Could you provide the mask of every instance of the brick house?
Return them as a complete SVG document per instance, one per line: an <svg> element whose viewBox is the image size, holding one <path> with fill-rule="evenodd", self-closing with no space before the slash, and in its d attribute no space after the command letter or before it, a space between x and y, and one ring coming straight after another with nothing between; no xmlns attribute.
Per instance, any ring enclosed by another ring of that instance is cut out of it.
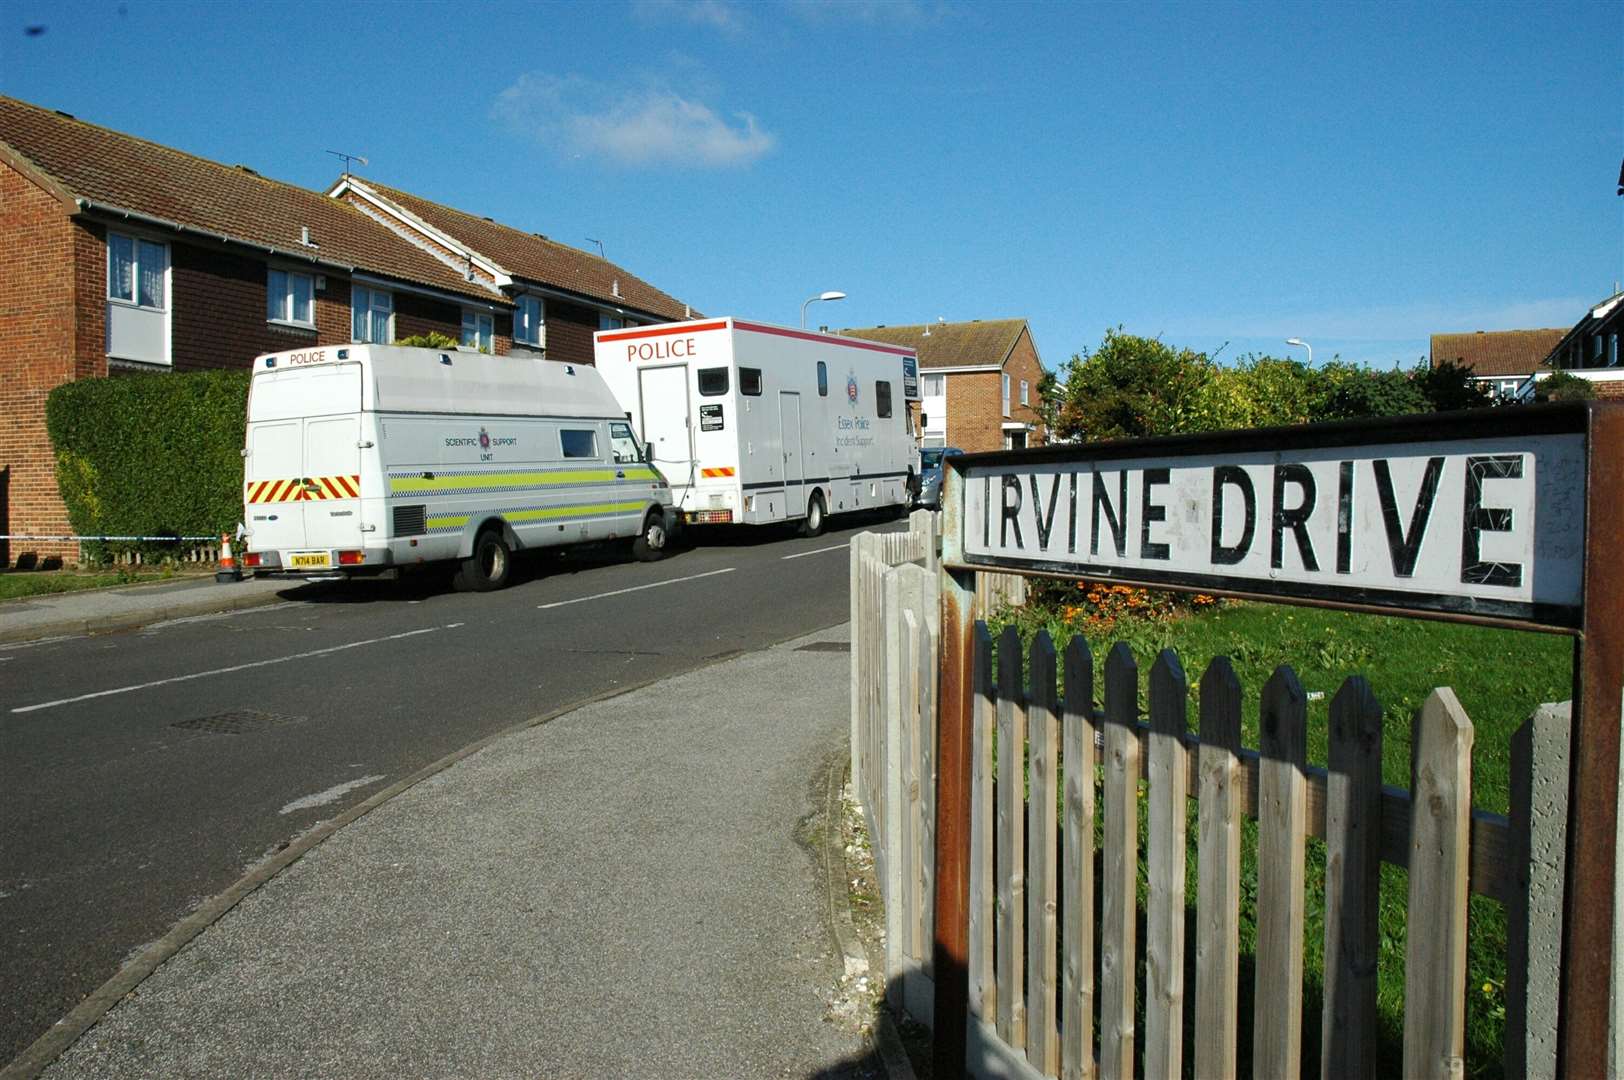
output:
<svg viewBox="0 0 1624 1080"><path fill-rule="evenodd" d="M1515 397L1518 387L1531 375L1550 371L1544 360L1564 335L1564 330L1557 328L1484 332L1435 334L1431 336L1430 363L1434 367L1449 361L1471 370L1473 383L1484 386L1493 399L1506 400Z"/></svg>
<svg viewBox="0 0 1624 1080"><path fill-rule="evenodd" d="M1571 329L1560 333L1560 338L1551 348L1543 366L1551 370L1561 370L1592 382L1597 398L1624 398L1624 368L1621 364L1619 336L1624 330L1624 291L1616 293L1592 307Z"/></svg>
<svg viewBox="0 0 1624 1080"><path fill-rule="evenodd" d="M54 453L45 430L44 401L54 387L72 379L122 373L152 373L246 366L257 353L355 340L387 341L434 331L499 354L514 352L515 316L521 340L533 339L528 289L558 299L547 312L546 356L589 364L600 316L645 322L682 316L684 306L595 256L548 242L550 262L521 274L483 272L466 251L437 249L399 222L340 198L263 177L250 168L213 162L15 99L0 97L0 224L6 243L0 257L0 388L0 534L63 535L71 532L54 476ZM0 565L76 557L73 543L0 542ZM594 299L592 288L607 275L609 299Z"/></svg>
<svg viewBox="0 0 1624 1080"><path fill-rule="evenodd" d="M1039 411L1039 384L1045 371L1026 319L1007 319L907 326L887 326L840 330L841 334L913 348L919 356L921 383L920 416L915 416L923 447L955 446L969 452L1043 445L1048 436Z"/></svg>

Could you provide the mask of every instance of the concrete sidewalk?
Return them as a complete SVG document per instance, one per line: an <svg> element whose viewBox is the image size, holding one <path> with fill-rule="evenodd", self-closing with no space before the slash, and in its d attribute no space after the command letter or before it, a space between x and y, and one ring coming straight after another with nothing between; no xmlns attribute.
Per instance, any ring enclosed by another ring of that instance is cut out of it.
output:
<svg viewBox="0 0 1624 1080"><path fill-rule="evenodd" d="M844 758L848 688L847 627L839 627L603 700L498 739L346 825L205 929L115 1007L44 1074L49 1077L748 1077L885 1075L879 1059L852 1024L830 1019L843 976L842 954L831 927L828 873L799 835L824 802L829 769Z"/></svg>
<svg viewBox="0 0 1624 1080"><path fill-rule="evenodd" d="M0 602L0 643L12 643L51 637L129 629L169 619L234 610L279 602L285 593L322 587L298 580L280 579L247 580L230 584L218 584L210 577L198 576L117 588L85 590L42 595Z"/></svg>

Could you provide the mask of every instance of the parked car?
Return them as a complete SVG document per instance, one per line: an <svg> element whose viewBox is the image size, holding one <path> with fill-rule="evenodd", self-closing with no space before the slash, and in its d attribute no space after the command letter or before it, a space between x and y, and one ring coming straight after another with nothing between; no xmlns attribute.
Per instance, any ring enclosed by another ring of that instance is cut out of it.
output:
<svg viewBox="0 0 1624 1080"><path fill-rule="evenodd" d="M921 449L921 479L915 505L939 510L941 492L943 459L965 453L962 449L954 447L941 447Z"/></svg>

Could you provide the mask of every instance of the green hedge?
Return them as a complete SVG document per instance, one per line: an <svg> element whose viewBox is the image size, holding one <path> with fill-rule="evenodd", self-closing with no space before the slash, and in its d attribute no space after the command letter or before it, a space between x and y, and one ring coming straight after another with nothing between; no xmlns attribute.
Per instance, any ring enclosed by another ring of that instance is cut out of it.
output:
<svg viewBox="0 0 1624 1080"><path fill-rule="evenodd" d="M75 532L81 535L213 535L234 530L242 514L243 449L249 376L248 371L212 371L182 374L130 375L74 381L57 387L47 398L47 427L55 450L57 481ZM89 558L105 558L117 551L137 548L150 555L175 554L178 545L86 544Z"/></svg>

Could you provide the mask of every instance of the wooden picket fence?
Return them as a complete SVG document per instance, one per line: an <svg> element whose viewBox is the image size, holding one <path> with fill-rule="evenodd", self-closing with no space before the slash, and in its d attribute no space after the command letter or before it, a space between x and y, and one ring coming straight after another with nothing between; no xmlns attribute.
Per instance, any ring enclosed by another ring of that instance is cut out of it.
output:
<svg viewBox="0 0 1624 1080"><path fill-rule="evenodd" d="M1553 1077L1567 812L1568 722L1561 712L1541 709L1512 739L1510 814L1472 810L1472 724L1449 689L1434 690L1415 719L1413 792L1382 785L1382 713L1364 679L1350 677L1331 701L1327 768L1307 765L1307 697L1290 667L1280 667L1258 696L1260 747L1241 746L1242 689L1227 659L1214 660L1200 681L1197 730L1189 730L1187 680L1176 654L1164 651L1149 674L1141 723L1139 671L1126 644L1111 648L1098 698L1092 654L1081 636L1069 643L1061 664L1046 632L1024 650L1013 628L1004 632L995 654L983 622L976 625L973 662L975 688L970 797L968 1072L976 1076L1129 1078L1144 1077L1234 1077L1246 1038L1256 1076L1297 1076L1303 1035L1306 839L1326 844L1322 1076L1377 1076L1377 886L1382 862L1408 870L1408 934L1405 961L1404 1076L1459 1076L1464 1048L1467 896L1475 892L1505 905L1508 931L1505 1062L1508 1077ZM885 908L887 1000L927 1025L933 1021L939 628L937 576L928 542L896 534L853 540L853 787L870 829ZM1241 819L1258 821L1253 1028L1243 1032L1240 1018ZM1188 803L1196 800L1194 942L1186 942ZM1194 949L1195 986L1185 987L1186 955ZM1139 848L1142 807L1148 843ZM935 524L916 517L921 536Z"/></svg>

